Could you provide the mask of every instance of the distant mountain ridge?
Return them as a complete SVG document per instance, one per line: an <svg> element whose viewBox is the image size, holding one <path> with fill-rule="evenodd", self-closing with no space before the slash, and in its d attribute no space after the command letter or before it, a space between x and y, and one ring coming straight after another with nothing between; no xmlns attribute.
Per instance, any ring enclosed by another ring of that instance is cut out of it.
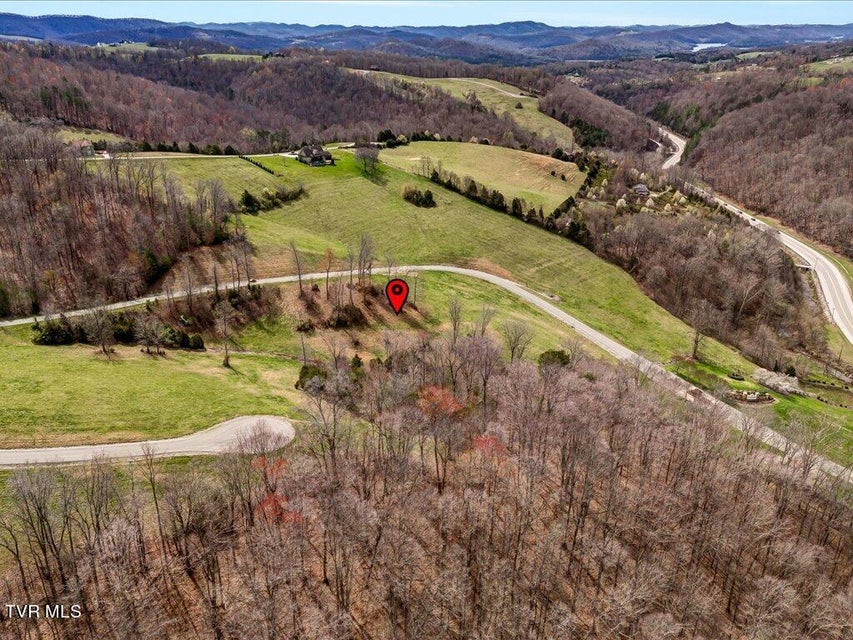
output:
<svg viewBox="0 0 853 640"><path fill-rule="evenodd" d="M651 25L584 27L558 27L531 21L463 26L409 26L375 27L331 25L308 26L299 24L260 22L221 23L171 23L152 19L136 18L107 19L90 16L55 15L32 17L0 12L0 36L36 38L50 41L91 45L101 42L198 40L249 50L270 51L291 47L388 51L426 57L457 58L473 62L493 61L525 64L578 59L613 59L688 52L701 45L718 44L741 48L765 47L853 39L853 25L736 25L727 22L702 26Z"/></svg>

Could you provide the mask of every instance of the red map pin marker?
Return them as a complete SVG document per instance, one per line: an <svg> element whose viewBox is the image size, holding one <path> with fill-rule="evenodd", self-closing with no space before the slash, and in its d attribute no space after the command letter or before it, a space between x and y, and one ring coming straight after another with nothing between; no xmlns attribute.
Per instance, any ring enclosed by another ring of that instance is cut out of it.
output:
<svg viewBox="0 0 853 640"><path fill-rule="evenodd" d="M390 280L386 286L385 292L391 306L397 315L400 313L407 299L409 292L409 288L407 284L404 280L398 278Z"/></svg>

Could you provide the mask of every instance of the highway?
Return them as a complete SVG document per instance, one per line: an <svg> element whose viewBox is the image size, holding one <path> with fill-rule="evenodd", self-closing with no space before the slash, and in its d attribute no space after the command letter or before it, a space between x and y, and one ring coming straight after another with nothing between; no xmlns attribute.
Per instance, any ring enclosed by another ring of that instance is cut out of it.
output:
<svg viewBox="0 0 853 640"><path fill-rule="evenodd" d="M846 277L832 260L813 248L789 234L781 231L756 218L750 213L709 190L687 182L687 188L712 203L720 206L743 219L754 228L774 235L786 247L796 255L813 270L822 293L825 310L830 321L838 327L848 341L853 345L853 297ZM679 163L683 154L686 143L685 139L660 126L659 132L667 137L677 146L677 151L664 162L663 168L668 169Z"/></svg>

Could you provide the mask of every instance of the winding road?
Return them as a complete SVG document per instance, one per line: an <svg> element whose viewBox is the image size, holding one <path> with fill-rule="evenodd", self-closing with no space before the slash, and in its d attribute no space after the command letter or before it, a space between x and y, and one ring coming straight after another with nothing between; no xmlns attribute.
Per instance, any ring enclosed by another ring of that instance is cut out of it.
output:
<svg viewBox="0 0 853 640"><path fill-rule="evenodd" d="M158 456L197 455L221 452L234 445L261 420L286 442L294 437L293 427L288 420L271 416L254 417L250 416L224 422L210 429L180 438L133 443L29 449L0 450L0 468L34 463L81 462L97 456L108 458L139 458L146 450ZM412 272L437 272L452 273L485 281L498 286L567 325L583 337L619 360L639 369L662 386L691 402L703 404L736 428L742 428L748 419L741 411L698 389L661 366L645 358L550 303L539 294L505 278L477 270L447 265L414 265L399 267L396 271L400 276ZM778 232L741 209L704 189L688 183L689 188L747 220L752 226L778 235L780 241L814 268L823 291L831 318L841 329L846 337L853 342L853 302L844 276L829 259L790 235ZM800 448L781 434L761 426L753 435L769 446L782 451L797 452ZM676 150L663 164L663 169L669 169L680 162L686 143L685 139L661 127L659 131L675 145ZM106 305L106 310L119 310L167 298L167 294L161 293L132 300ZM256 285L277 285L299 281L297 274L259 279ZM818 468L833 475L849 473L840 464L820 458ZM328 274L324 272L303 274L303 280L349 277L350 271L339 271ZM0 327L25 325L46 317L0 321ZM79 317L92 310L83 309L64 313L68 317ZM194 288L193 293L213 292L212 284ZM172 296L185 296L187 291L175 291Z"/></svg>
<svg viewBox="0 0 853 640"><path fill-rule="evenodd" d="M448 265L414 265L397 267L396 274L402 276L415 272L436 272L451 273L478 279L495 285L536 307L568 326L580 335L619 360L640 370L658 384L690 402L703 404L710 411L714 411L734 428L741 429L747 418L741 411L698 389L656 363L645 358L552 304L540 294L502 277L481 271ZM131 458L141 456L143 444L155 448L157 455L193 455L214 453L234 444L245 433L232 420L209 430L181 438L143 443L65 447L44 449L0 450L0 467L32 463L67 462L80 462L97 455L109 458ZM752 434L765 444L781 451L798 451L799 447L788 439L766 427L759 427ZM107 305L107 310L117 310L140 305L150 301L166 299L167 295L162 293L134 300ZM274 285L297 282L297 274L256 280L257 285ZM818 467L833 476L847 473L843 467L829 460L821 459ZM33 317L0 322L0 328L33 323ZM325 272L303 274L302 280L320 280L328 277ZM350 277L351 271L335 271L328 275L333 278ZM80 316L90 311L85 309L65 313L67 317ZM195 289L194 293L213 292L212 284ZM292 438L292 428L288 423L280 428ZM187 291L174 291L171 295L178 297L186 295ZM233 283L219 286L230 287Z"/></svg>
<svg viewBox="0 0 853 640"><path fill-rule="evenodd" d="M846 277L831 259L795 237L779 230L758 219L742 208L704 188L687 182L688 188L708 201L718 205L743 219L754 228L773 234L787 248L802 259L806 265L814 271L824 299L825 308L830 321L838 327L848 341L853 345L853 297ZM671 140L676 147L676 152L663 163L663 169L670 169L681 161L687 140L664 127L659 127L659 132Z"/></svg>
<svg viewBox="0 0 853 640"><path fill-rule="evenodd" d="M663 163L662 167L665 171L680 163L682 157L688 140L662 127L659 127L658 132L664 137L671 141L676 148L675 152Z"/></svg>

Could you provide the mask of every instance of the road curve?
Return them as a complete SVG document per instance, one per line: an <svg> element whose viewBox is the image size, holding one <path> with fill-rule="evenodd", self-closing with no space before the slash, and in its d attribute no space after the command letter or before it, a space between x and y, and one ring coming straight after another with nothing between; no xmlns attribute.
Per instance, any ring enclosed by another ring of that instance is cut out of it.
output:
<svg viewBox="0 0 853 640"><path fill-rule="evenodd" d="M671 131L660 126L658 130L661 135L671 141L676 146L676 151L663 163L662 168L665 170L670 169L681 161L686 146L687 140Z"/></svg>
<svg viewBox="0 0 853 640"><path fill-rule="evenodd" d="M782 244L798 256L814 271L823 296L825 308L830 321L838 327L848 341L853 345L853 297L847 280L833 261L800 240L765 223L726 199L720 197L709 190L687 182L686 187L711 202L740 217L755 228L775 235ZM687 140L663 127L658 127L660 134L669 138L677 148L676 152L663 163L662 169L670 169L681 161Z"/></svg>
<svg viewBox="0 0 853 640"><path fill-rule="evenodd" d="M743 219L754 228L774 235L786 247L802 259L814 272L822 293L825 308L830 321L838 327L848 341L853 343L853 296L845 277L831 259L791 235L781 231L754 217L750 213L705 189L692 185L692 189L701 196Z"/></svg>
<svg viewBox="0 0 853 640"><path fill-rule="evenodd" d="M144 457L146 450L156 457L172 457L186 455L199 455L223 453L260 428L283 444L290 442L296 434L290 421L277 416L259 415L238 417L218 424L208 429L186 436L168 439L128 443L23 449L0 449L0 468L10 468L23 465L52 463L65 464L86 462L98 457L108 459L139 459Z"/></svg>
<svg viewBox="0 0 853 640"><path fill-rule="evenodd" d="M583 337L619 360L639 369L661 386L692 402L699 403L717 414L734 428L740 429L746 419L742 412L711 395L701 391L658 364L643 357L547 301L541 295L505 278L477 270L447 265L414 265L398 267L395 273L402 276L414 272L435 272L452 273L478 279L500 287L567 325ZM166 444L161 455L184 455L210 452L210 442L204 441L202 445L187 446L187 441L200 434L161 442ZM766 445L782 451L797 451L799 447L780 434L766 427L762 427L752 434ZM165 298L167 294L156 294L139 299L107 305L107 310L118 310ZM128 447L130 451L139 451L139 445L105 445L90 448L89 456L101 453L109 456L111 452L125 452L118 447ZM287 275L256 280L257 285L274 285L297 282L299 276ZM843 467L829 460L820 459L820 469L835 476L847 473ZM0 322L0 327L28 324L34 321L30 318ZM320 280L328 277L325 272L302 274L302 280ZM54 457L66 449L85 451L85 447L66 447L48 450ZM350 277L351 271L336 271L327 275L333 278ZM24 449L12 453L11 459L19 458L34 450ZM79 310L66 313L67 317L81 316L90 310ZM197 293L214 291L211 284L193 290ZM187 294L184 290L171 293L178 298ZM4 459L4 451L0 450L0 467ZM223 441L217 441L216 445L221 447ZM230 287L233 283L219 286Z"/></svg>

